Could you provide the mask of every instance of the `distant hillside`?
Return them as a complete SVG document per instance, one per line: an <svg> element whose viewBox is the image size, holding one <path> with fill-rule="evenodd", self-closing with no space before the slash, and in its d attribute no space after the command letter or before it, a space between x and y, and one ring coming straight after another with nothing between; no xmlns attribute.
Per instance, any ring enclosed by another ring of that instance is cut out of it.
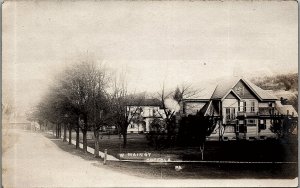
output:
<svg viewBox="0 0 300 188"><path fill-rule="evenodd" d="M270 90L277 90L294 91L298 91L298 73L295 73L291 74L284 74L275 76L257 77L252 79L252 83L253 82L257 85L263 89Z"/></svg>
<svg viewBox="0 0 300 188"><path fill-rule="evenodd" d="M294 106L298 113L298 73L294 73L292 74L284 74L275 76L257 77L252 79L252 82L263 89L268 90L273 90L275 95L280 99L282 97L283 99L287 99L285 104L290 104Z"/></svg>

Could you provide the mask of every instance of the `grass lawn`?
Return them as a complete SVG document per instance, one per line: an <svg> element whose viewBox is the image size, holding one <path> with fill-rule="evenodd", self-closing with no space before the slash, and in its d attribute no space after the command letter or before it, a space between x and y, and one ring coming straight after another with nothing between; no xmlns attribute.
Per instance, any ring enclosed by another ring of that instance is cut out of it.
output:
<svg viewBox="0 0 300 188"><path fill-rule="evenodd" d="M68 152L81 157L86 160L94 161L93 164L102 168L108 168L112 170L144 178L179 179L230 179L253 178L264 179L268 178L277 179L281 178L290 179L297 177L298 164L228 164L206 163L146 163L134 162L112 161L108 161L106 166L102 164L102 159L95 159L92 154L84 154L82 150L76 150L74 145L69 145L65 142L63 142L59 139L52 139L53 142L64 151ZM110 143L108 146L112 143L119 143L118 138L111 137L110 139L106 138L102 138L102 144L106 143ZM175 165L180 165L183 169L180 171L175 171ZM128 148L135 145L135 144L129 142ZM117 148L108 151L113 151L120 152ZM107 139L114 142L103 142ZM136 138L138 136L134 135L132 139ZM50 138L53 136L45 135ZM130 149L126 150L130 152Z"/></svg>
<svg viewBox="0 0 300 188"><path fill-rule="evenodd" d="M298 162L298 146L297 139L292 142L287 142L271 139L270 140L250 141L241 140L239 141L226 141L222 142L216 141L207 141L205 145L204 160L213 161L256 161L261 162L265 161L272 162ZM119 158L119 153L142 153L146 152L151 153L153 157L171 156L175 160L182 160L186 161L191 160L201 160L201 154L198 147L175 147L158 150L156 150L148 145L145 134L128 134L127 145L126 149L122 147L123 139L120 139L118 135L103 135L100 140L100 144L99 148L101 152L106 148L109 154ZM88 146L94 148L94 142L92 132L88 132ZM75 133L71 135L75 140Z"/></svg>
<svg viewBox="0 0 300 188"><path fill-rule="evenodd" d="M222 142L216 141L207 141L205 147L204 156L204 160L221 161L256 161L261 162L265 161L272 162L298 162L298 144L296 139L295 142L286 142L272 139L274 140L246 141L247 140L236 141L226 141ZM120 139L118 135L104 135L100 140L100 144L99 148L101 152L107 149L109 154L119 158L119 153L141 153L148 152L153 154L151 155L157 157L170 156L175 160L201 160L201 153L198 147L177 147L165 148L160 150L156 150L148 145L145 134L128 134L127 145L126 149L122 147L123 139ZM94 142L90 134L88 142L88 146L94 148Z"/></svg>

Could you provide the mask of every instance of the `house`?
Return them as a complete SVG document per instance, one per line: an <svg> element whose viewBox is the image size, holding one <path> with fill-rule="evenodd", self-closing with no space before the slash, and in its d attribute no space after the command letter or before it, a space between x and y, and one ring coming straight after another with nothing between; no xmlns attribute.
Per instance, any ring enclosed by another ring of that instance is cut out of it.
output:
<svg viewBox="0 0 300 188"><path fill-rule="evenodd" d="M290 115L296 118L298 115L294 108L290 105L282 105L276 96L272 94L272 91L268 90L263 90L245 78L238 79L234 78L229 80L225 80L210 88L204 90L195 96L183 99L181 103L181 112L182 116L194 115L199 111L206 115L219 117L218 125L210 138L215 138L217 139L222 138L223 140L240 139L264 139L268 137L274 137L275 135L270 130L272 114Z"/></svg>
<svg viewBox="0 0 300 188"><path fill-rule="evenodd" d="M134 100L127 104L126 109L127 107L127 112L129 112L129 119L131 119L130 124L128 127L127 132L130 133L142 133L149 132L150 128L150 123L156 118L160 118L164 117L164 112L162 108L161 107L161 101L157 99L142 99L140 100Z"/></svg>

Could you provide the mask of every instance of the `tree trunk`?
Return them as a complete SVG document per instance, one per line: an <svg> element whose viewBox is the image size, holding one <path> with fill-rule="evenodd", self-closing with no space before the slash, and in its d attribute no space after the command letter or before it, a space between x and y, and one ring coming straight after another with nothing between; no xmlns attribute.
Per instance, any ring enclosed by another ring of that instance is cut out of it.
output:
<svg viewBox="0 0 300 188"><path fill-rule="evenodd" d="M57 132L57 138L59 138L60 134L59 127L60 129L60 124L57 125L57 130L58 134Z"/></svg>
<svg viewBox="0 0 300 188"><path fill-rule="evenodd" d="M123 131L123 148L126 148L127 142L127 131Z"/></svg>
<svg viewBox="0 0 300 188"><path fill-rule="evenodd" d="M119 137L120 140L121 138L121 132L119 126L117 129Z"/></svg>
<svg viewBox="0 0 300 188"><path fill-rule="evenodd" d="M87 153L87 117L85 114L83 121L84 119L84 129L82 129L83 137L83 149L84 153Z"/></svg>
<svg viewBox="0 0 300 188"><path fill-rule="evenodd" d="M95 139L95 144L94 157L98 158L99 156L99 137L100 133L99 135L99 130L95 130L94 135L95 136L94 141Z"/></svg>
<svg viewBox="0 0 300 188"><path fill-rule="evenodd" d="M85 130L82 131L83 135L83 149L84 153L87 153L87 131Z"/></svg>
<svg viewBox="0 0 300 188"><path fill-rule="evenodd" d="M62 130L62 126L63 125L59 124L59 138L61 138L62 134L61 136Z"/></svg>
<svg viewBox="0 0 300 188"><path fill-rule="evenodd" d="M76 129L76 149L79 149L79 124L78 122Z"/></svg>
<svg viewBox="0 0 300 188"><path fill-rule="evenodd" d="M168 148L171 144L171 137L173 132L172 131L172 121L171 120L167 120L167 146ZM165 143L164 144L165 146Z"/></svg>
<svg viewBox="0 0 300 188"><path fill-rule="evenodd" d="M58 124L56 124L56 138L59 138L59 133Z"/></svg>
<svg viewBox="0 0 300 188"><path fill-rule="evenodd" d="M63 142L64 142L68 141L66 140L67 134L67 126L68 125L64 124L64 129Z"/></svg>
<svg viewBox="0 0 300 188"><path fill-rule="evenodd" d="M61 138L61 124L59 124L59 138Z"/></svg>
<svg viewBox="0 0 300 188"><path fill-rule="evenodd" d="M72 127L70 123L69 125L69 145L73 144L72 143L71 141L72 139Z"/></svg>

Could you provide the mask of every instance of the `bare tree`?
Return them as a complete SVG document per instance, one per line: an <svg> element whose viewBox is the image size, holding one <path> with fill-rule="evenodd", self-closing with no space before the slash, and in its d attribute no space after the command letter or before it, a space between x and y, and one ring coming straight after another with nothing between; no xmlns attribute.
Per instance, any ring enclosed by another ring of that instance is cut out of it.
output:
<svg viewBox="0 0 300 188"><path fill-rule="evenodd" d="M83 60L79 63L75 64L71 67L67 68L64 72L60 80L62 90L61 91L63 94L70 102L74 108L78 117L78 124L76 130L76 143L80 142L79 141L79 127L83 135L83 148L84 152L87 152L87 132L89 128L90 124L88 122L88 116L91 111L91 101L93 101L94 94L92 92L96 77L95 63L93 59L87 59L89 58Z"/></svg>
<svg viewBox="0 0 300 188"><path fill-rule="evenodd" d="M107 89L109 81L109 77L107 73L107 69L102 65L98 66L93 68L94 71L92 75L91 73L92 78L89 89L89 93L92 95L91 100L89 100L89 109L88 107L89 113L88 118L91 123L91 127L94 133L94 142L95 148L94 153L95 157L99 157L99 144L100 130L104 125L108 125L111 119L111 111L109 98L109 94L107 93Z"/></svg>
<svg viewBox="0 0 300 188"><path fill-rule="evenodd" d="M161 100L161 105L163 110L163 114L159 111L157 111L160 117L161 118L165 120L166 127L167 133L167 139L170 145L172 135L174 135L175 127L176 129L175 117L176 113L179 113L180 107L181 104L184 98L189 98L195 96L198 92L199 94L199 90L196 90L192 89L191 85L185 84L185 83L180 86L177 86L174 91L171 91L167 92L165 88L165 85L163 84L161 91L157 93L157 99Z"/></svg>
<svg viewBox="0 0 300 188"><path fill-rule="evenodd" d="M125 73L119 75L119 79L117 78L117 74L115 77L112 94L111 95L111 99L112 109L114 116L115 124L117 127L119 132L122 134L123 138L123 147L125 148L127 144L127 130L129 125L133 120L136 114L139 113L139 107L141 104L144 98L144 96L140 96L138 97L134 94L128 94L127 86L126 75Z"/></svg>
<svg viewBox="0 0 300 188"><path fill-rule="evenodd" d="M62 96L59 92L59 88L52 86L49 90L47 94L39 104L27 115L27 119L29 120L38 122L39 124L43 124L49 122L50 122L56 125L55 130L56 136L58 139L61 135L61 124L63 123L64 119L63 120L63 115L65 112L68 105L67 102Z"/></svg>

